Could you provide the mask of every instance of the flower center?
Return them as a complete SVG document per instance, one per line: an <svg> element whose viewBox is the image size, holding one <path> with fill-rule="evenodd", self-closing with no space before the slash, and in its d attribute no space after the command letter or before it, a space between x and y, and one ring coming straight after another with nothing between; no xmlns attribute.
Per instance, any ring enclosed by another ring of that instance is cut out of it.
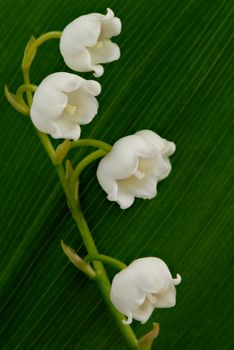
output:
<svg viewBox="0 0 234 350"><path fill-rule="evenodd" d="M134 176L138 178L140 180L141 180L145 177L145 173L141 171L138 169L137 169L134 174Z"/></svg>
<svg viewBox="0 0 234 350"><path fill-rule="evenodd" d="M69 114L74 115L75 112L77 108L75 105L72 105L68 103L65 108L64 110L69 113Z"/></svg>
<svg viewBox="0 0 234 350"><path fill-rule="evenodd" d="M102 48L103 46L103 42L101 41L97 41L96 46L95 44L96 48Z"/></svg>

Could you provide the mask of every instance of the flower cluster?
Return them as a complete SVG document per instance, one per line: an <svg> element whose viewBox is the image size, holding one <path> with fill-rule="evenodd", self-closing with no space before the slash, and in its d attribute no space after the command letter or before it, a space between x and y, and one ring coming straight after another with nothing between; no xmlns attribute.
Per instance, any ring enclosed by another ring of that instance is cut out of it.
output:
<svg viewBox="0 0 234 350"><path fill-rule="evenodd" d="M172 168L169 158L175 151L176 147L174 143L166 140L151 130L141 130L132 135L121 138L104 155L98 166L97 173L97 178L101 186L106 193L108 200L118 203L121 209L130 208L136 198L151 199L157 195L157 183L166 178L170 173ZM101 92L101 84L94 80L87 80L76 74L61 72L57 72L46 77L37 88L34 94L30 112L31 118L34 125L39 131L51 135L55 140L59 138L76 141L80 138L81 130L81 125L90 123L97 114L99 105L96 98ZM173 307L176 302L176 293L175 286L181 282L180 275L173 279L167 266L160 258L149 257L136 260L116 275L113 280L110 295L111 301L120 312L127 317L126 324L130 324L133 319L146 323L155 308ZM121 20L115 16L112 10L108 9L106 15L94 13L79 17L69 24L63 31L60 38L60 51L67 66L77 72L93 72L96 79L104 73L103 64L120 59L120 50L117 44L112 42L111 38L120 34L121 30ZM73 263L93 278L96 274L88 264L84 262L69 249L63 245L65 252Z"/></svg>
<svg viewBox="0 0 234 350"><path fill-rule="evenodd" d="M150 199L156 196L157 183L168 176L171 170L169 158L175 151L175 144L164 139L152 131L148 130L142 130L130 136L125 137L116 142L111 150L101 161L98 167L97 174L98 181L108 196L108 200L117 202L123 210L129 207L133 204L135 197L139 198ZM98 102L96 98L101 92L101 85L93 80L87 80L75 74L61 72L57 72L46 77L40 84L35 92L30 112L32 121L37 129L56 138L79 140L81 131L80 126L91 122L98 112ZM105 63L120 59L120 48L109 39L121 33L121 20L114 16L113 10L107 9L106 15L95 13L82 16L72 22L63 30L60 40L60 50L65 62L69 68L79 72L94 71L95 78L101 76L104 71L101 63Z"/></svg>
<svg viewBox="0 0 234 350"><path fill-rule="evenodd" d="M100 84L92 80L86 80L77 75L62 72L58 72L50 75L41 82L34 96L31 108L31 115L32 121L36 128L41 131L49 134L54 138L72 139L77 140L80 136L80 125L86 124L90 123L97 113L98 109L98 103L95 97L100 94L101 90ZM112 10L108 9L106 15L95 13L82 16L70 23L63 31L60 40L60 51L68 67L77 72L85 72L94 71L94 76L99 77L103 74L104 70L101 64L111 62L120 58L120 50L117 44L113 43L110 39L121 32L121 22L119 18L115 17Z"/></svg>

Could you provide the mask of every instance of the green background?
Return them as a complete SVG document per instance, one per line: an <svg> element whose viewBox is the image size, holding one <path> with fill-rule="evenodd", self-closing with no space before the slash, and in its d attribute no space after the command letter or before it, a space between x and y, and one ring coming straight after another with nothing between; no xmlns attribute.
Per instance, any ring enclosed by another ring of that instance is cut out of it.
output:
<svg viewBox="0 0 234 350"><path fill-rule="evenodd" d="M66 24L80 15L92 12L105 12L106 7L111 7L122 20L122 34L114 40L121 46L122 55L119 61L105 66L105 74L100 80L102 87L99 113L93 122L82 129L82 137L94 137L112 143L121 137L145 128L151 129L177 144L177 150L172 159L173 170L169 178L159 184L157 197L150 201L137 200L130 209L122 212L116 204L108 202L95 177L96 164L88 168L82 176L82 206L101 253L111 255L129 264L134 258L154 255L165 259L174 276L178 271L184 280L177 290L177 307L170 309L156 310L149 323L143 326L136 322L132 325L139 337L150 330L154 320L160 323L161 331L153 349L162 350L230 350L234 348L233 329L233 282L233 247L231 243L231 215L233 187L231 176L234 167L233 148L233 61L231 44L233 24L232 1L228 0L134 0L120 1L16 0L0 1L0 73L1 89L0 106L1 174L0 178L1 198L0 256L1 266L1 301L0 348L6 350L20 349L59 350L65 349L96 350L125 350L124 345L95 286L68 262L60 247L60 239L73 246L84 257L85 251L69 212L61 189L53 169L28 121L12 109L3 96L4 82L13 92L22 83L20 64L24 48L31 34L38 36L44 32L63 29ZM67 70L58 51L58 41L54 40L41 47L32 68L32 82L38 84L48 73ZM109 270L112 277L114 270Z"/></svg>

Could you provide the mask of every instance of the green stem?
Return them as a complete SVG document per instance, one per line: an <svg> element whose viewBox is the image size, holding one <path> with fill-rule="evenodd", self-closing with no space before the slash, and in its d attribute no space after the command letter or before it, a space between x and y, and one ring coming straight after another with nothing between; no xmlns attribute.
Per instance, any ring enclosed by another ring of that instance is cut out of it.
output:
<svg viewBox="0 0 234 350"><path fill-rule="evenodd" d="M97 276L95 280L112 315L116 321L118 327L129 349L137 349L137 340L133 331L130 326L123 324L123 315L119 313L112 303L110 299L110 283L104 267L102 263L98 261L94 261L93 264ZM70 206L70 210L80 232L85 246L88 252L88 254L97 256L98 252L90 231L83 215L80 207L70 191L64 171L62 165L55 165L55 168ZM54 163L54 157L55 151L47 135L38 131L37 130L37 134L46 152L53 163Z"/></svg>
<svg viewBox="0 0 234 350"><path fill-rule="evenodd" d="M29 68L22 68L23 76L25 84L26 85L30 85L30 72ZM32 92L31 90L27 90L26 94L29 107L30 106L32 105L33 96L32 98Z"/></svg>
<svg viewBox="0 0 234 350"><path fill-rule="evenodd" d="M78 199L77 201L72 193L63 168L62 164L55 164L55 150L47 134L37 131L38 136L44 149L54 165L68 202L73 217L79 230L88 253L95 256L99 254L91 233L81 210ZM117 311L110 299L110 282L102 262L94 261L93 264L96 274L95 280L112 315L116 321L118 327L129 349L136 350L138 342L130 326L123 324L123 315ZM111 146L96 140L92 140L92 146L95 147L102 148L102 151L97 151L95 156L97 159L97 152L99 152L99 156L101 156L100 152L110 152ZM30 67L32 60L28 67L22 64L22 70L25 84L30 86ZM51 33L47 33L36 40L30 45L28 50L30 50L37 40L37 47L45 41L51 38ZM91 158L86 157L83 161L83 165L78 168L77 173L78 173L86 166L90 163L94 156L89 157ZM27 96L29 107L32 105L32 91L27 91ZM73 143L73 148L78 146L78 140L75 147ZM105 149L99 146L104 145Z"/></svg>
<svg viewBox="0 0 234 350"><path fill-rule="evenodd" d="M97 275L95 280L96 280L98 286L109 309L116 321L118 327L126 343L130 349L137 349L137 340L130 326L123 324L123 315L119 313L112 303L110 299L110 283L104 267L102 263L98 261L94 261L93 264L95 271ZM70 192L62 165L55 166L56 170L64 191L68 200L71 212L74 219L81 234L84 243L87 250L90 255L99 255L91 233L89 229L86 221L83 215L80 207Z"/></svg>
<svg viewBox="0 0 234 350"><path fill-rule="evenodd" d="M102 263L98 261L94 261L93 264L95 271L97 275L95 280L111 313L115 319L118 327L126 343L130 349L137 349L137 340L130 326L123 324L123 315L119 313L112 303L110 299L110 282L107 275ZM81 209L79 205L71 193L64 171L63 167L60 163L60 165L55 165L55 168L68 201L71 212L74 219L80 232L85 246L87 250L89 255L97 256L99 254L86 221L82 213ZM47 135L38 131L37 133L40 140L43 146L49 157L53 163L53 159L55 151Z"/></svg>
<svg viewBox="0 0 234 350"><path fill-rule="evenodd" d="M48 32L44 34L43 34L34 41L31 45L32 49L34 49L38 47L47 41L53 39L59 39L61 36L62 32L60 31L50 31L52 32Z"/></svg>
<svg viewBox="0 0 234 350"><path fill-rule="evenodd" d="M99 261L100 261L114 267L115 268L120 271L126 268L127 267L124 263L119 260L106 255L100 254L94 255L96 254L88 254L83 260L88 263L88 262Z"/></svg>
<svg viewBox="0 0 234 350"><path fill-rule="evenodd" d="M18 99L21 103L22 104L23 104L27 109L28 107L25 103L23 96L23 95L26 91L27 94L29 91L34 92L36 91L37 87L36 85L30 84L25 84L21 85L18 89L17 88L16 95Z"/></svg>
<svg viewBox="0 0 234 350"><path fill-rule="evenodd" d="M112 148L112 146L107 143L104 142L99 140L93 139L81 139L83 140L73 141L72 141L70 145L70 149L71 149L82 146L88 146L98 148L103 150L106 152L110 152Z"/></svg>
<svg viewBox="0 0 234 350"><path fill-rule="evenodd" d="M53 31L44 34L40 36L40 37L36 39L32 38L30 39L25 51L22 64L22 70L24 81L26 85L30 85L30 68L36 53L37 48L45 42L52 39L56 39L61 37L62 32L57 31ZM28 103L31 107L32 101L32 92L30 91L26 91Z"/></svg>
<svg viewBox="0 0 234 350"><path fill-rule="evenodd" d="M24 92L29 91L35 92L37 88L37 86L32 84L22 84L17 90L16 94L17 96L21 96Z"/></svg>
<svg viewBox="0 0 234 350"><path fill-rule="evenodd" d="M102 157L107 154L106 153L106 152L102 150L98 150L91 153L80 161L74 170L73 175L71 175L75 177L75 179L78 179L82 171L90 164L97 159Z"/></svg>
<svg viewBox="0 0 234 350"><path fill-rule="evenodd" d="M70 182L70 187L72 190L76 200L78 201L79 195L79 177L83 170L90 164L97 159L103 157L106 153L106 152L102 150L98 150L93 152L81 160L78 164L74 170L71 174L69 182Z"/></svg>
<svg viewBox="0 0 234 350"><path fill-rule="evenodd" d="M29 70L36 53L38 47L40 46L47 41L53 39L59 39L61 36L62 32L56 31L51 31L53 32L49 32L42 35L36 39L33 37L30 39L26 48L25 53L22 64L22 70Z"/></svg>

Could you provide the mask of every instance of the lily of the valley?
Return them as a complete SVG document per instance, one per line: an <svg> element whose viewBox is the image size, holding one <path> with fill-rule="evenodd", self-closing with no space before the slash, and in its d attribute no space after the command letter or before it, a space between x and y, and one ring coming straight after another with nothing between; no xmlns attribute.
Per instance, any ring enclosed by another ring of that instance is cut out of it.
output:
<svg viewBox="0 0 234 350"><path fill-rule="evenodd" d="M126 209L133 204L135 197L147 199L150 199L156 196L157 182L167 177L171 170L171 165L168 157L175 152L175 144L162 138L151 130L142 130L133 135L122 138L115 143L112 149L100 162L97 171L97 177L101 186L107 194L110 201L116 201L122 209Z"/></svg>
<svg viewBox="0 0 234 350"><path fill-rule="evenodd" d="M91 80L86 80L74 74L59 72L47 76L39 85L34 95L30 112L32 121L36 128L41 131L50 135L54 138L60 138L77 140L80 136L81 129L80 125L90 123L97 113L98 107L98 102L95 96L99 95L101 91L101 87L98 82Z"/></svg>
<svg viewBox="0 0 234 350"><path fill-rule="evenodd" d="M167 308L175 306L176 302L176 291L175 286L181 282L181 277L177 274L176 278L173 279L167 265L160 259L155 257L139 258L132 262L127 268L116 274L112 282L110 297L113 304L119 311L127 317L127 320L123 323L130 324L134 318L142 323L145 323L150 317L155 308Z"/></svg>
<svg viewBox="0 0 234 350"><path fill-rule="evenodd" d="M113 43L110 39L114 36L120 35L121 29L121 22L119 18L115 17L113 12L111 9L107 9L107 14L103 15L98 13L93 13L79 17L66 26L62 33L60 41L60 50L65 62L69 68L79 72L83 72L94 71L94 75L98 77L102 75L104 71L102 64L114 61L120 59L120 50L117 44Z"/></svg>

